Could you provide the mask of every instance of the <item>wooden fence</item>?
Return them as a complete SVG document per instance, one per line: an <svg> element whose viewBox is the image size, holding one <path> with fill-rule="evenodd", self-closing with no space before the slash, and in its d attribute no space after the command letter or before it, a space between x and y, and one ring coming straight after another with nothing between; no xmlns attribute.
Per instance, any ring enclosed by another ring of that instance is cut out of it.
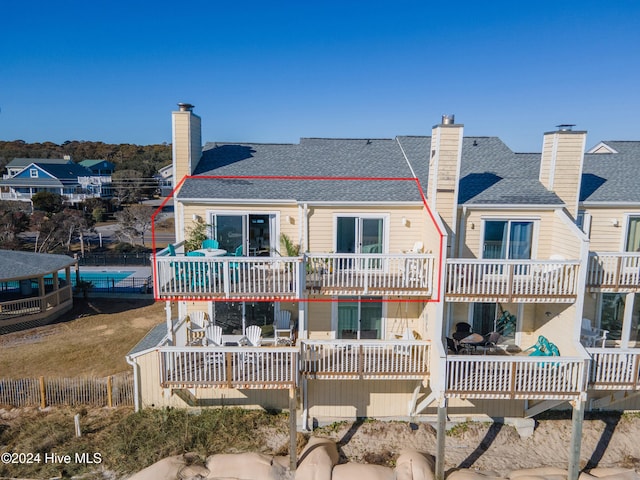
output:
<svg viewBox="0 0 640 480"><path fill-rule="evenodd" d="M62 405L75 406L114 407L134 405L133 378L131 372L100 378L91 377L79 378L48 378L0 379L0 405L16 407L42 407Z"/></svg>

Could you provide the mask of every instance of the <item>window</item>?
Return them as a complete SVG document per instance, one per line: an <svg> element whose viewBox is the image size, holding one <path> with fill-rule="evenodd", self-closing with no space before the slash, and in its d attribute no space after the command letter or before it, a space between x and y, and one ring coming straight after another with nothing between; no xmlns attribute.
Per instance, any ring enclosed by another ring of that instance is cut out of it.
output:
<svg viewBox="0 0 640 480"><path fill-rule="evenodd" d="M274 251L280 251L277 241L277 236L273 234L276 230L276 214L233 214L217 213L212 216L211 223L213 227L212 237L219 242L219 248L223 249L232 255L242 246L242 254L251 256L262 255L268 256Z"/></svg>
<svg viewBox="0 0 640 480"><path fill-rule="evenodd" d="M335 324L336 338L341 339L382 339L382 333L383 303L374 297L351 297L354 301L345 301L337 302L337 317L334 317Z"/></svg>
<svg viewBox="0 0 640 480"><path fill-rule="evenodd" d="M383 253L384 249L384 233L385 223L384 218L378 217L338 216L336 220L336 253Z"/></svg>
<svg viewBox="0 0 640 480"><path fill-rule="evenodd" d="M38 170L35 168L31 168L30 171L30 178L38 178Z"/></svg>
<svg viewBox="0 0 640 480"><path fill-rule="evenodd" d="M626 252L633 252L640 251L640 216L630 216L628 222L627 232L626 247Z"/></svg>
<svg viewBox="0 0 640 480"><path fill-rule="evenodd" d="M530 221L494 220L487 220L484 225L483 258L490 259L530 259L532 255L533 231L534 222Z"/></svg>
<svg viewBox="0 0 640 480"><path fill-rule="evenodd" d="M608 330L607 339L614 340L620 340L622 335L622 331L625 307L625 300L626 294L614 293L601 293L600 316L600 328Z"/></svg>

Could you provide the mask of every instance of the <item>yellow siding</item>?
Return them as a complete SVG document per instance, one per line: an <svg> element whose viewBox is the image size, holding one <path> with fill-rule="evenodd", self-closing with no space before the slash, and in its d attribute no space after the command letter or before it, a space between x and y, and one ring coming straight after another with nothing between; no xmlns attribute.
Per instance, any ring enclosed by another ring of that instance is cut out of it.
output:
<svg viewBox="0 0 640 480"><path fill-rule="evenodd" d="M540 179L544 186L556 193L565 203L570 214L575 217L577 212L578 192L580 187L584 147L586 136L586 132L554 132L545 134L542 153Z"/></svg>
<svg viewBox="0 0 640 480"><path fill-rule="evenodd" d="M631 213L640 214L640 208L635 209L613 208L590 208L586 211L591 215L590 244L590 250L596 252L618 252L624 250L624 242L627 226L625 223L625 214ZM619 222L618 228L612 224L614 219Z"/></svg>
<svg viewBox="0 0 640 480"><path fill-rule="evenodd" d="M482 258L482 243L483 221L495 219L508 219L513 220L524 219L533 220L538 228L534 232L534 248L533 259L546 260L552 255L561 255L567 259L579 259L580 243L575 231L571 229L567 223L558 218L554 211L544 210L533 210L513 211L505 210L487 211L473 210L468 213L464 227L465 242L461 256L468 258Z"/></svg>
<svg viewBox="0 0 640 480"><path fill-rule="evenodd" d="M388 220L387 230L389 238L389 244L388 253L400 253L411 250L417 241L424 241L422 225L431 219L426 219L424 207L420 206L410 207L355 207L351 208L329 207L315 207L309 208L309 252L332 252L336 250L335 243L335 218L341 214L348 215L362 214L366 216L377 215L385 216ZM402 221L403 217L407 221L405 226Z"/></svg>
<svg viewBox="0 0 640 480"><path fill-rule="evenodd" d="M426 333L426 325L424 319L421 315L423 308L423 303L406 301L407 302L384 302L383 313L386 309L385 324L385 334L384 338L392 340L402 336L407 328L417 332L424 340ZM334 308L331 302L312 302L308 302L308 320L309 338L316 340L326 340L334 338L331 330L332 324L332 312Z"/></svg>
<svg viewBox="0 0 640 480"><path fill-rule="evenodd" d="M176 172L174 179L176 186L186 175L191 175L201 156L202 145L201 144L201 118L189 112L173 112L173 151L174 157L173 161Z"/></svg>

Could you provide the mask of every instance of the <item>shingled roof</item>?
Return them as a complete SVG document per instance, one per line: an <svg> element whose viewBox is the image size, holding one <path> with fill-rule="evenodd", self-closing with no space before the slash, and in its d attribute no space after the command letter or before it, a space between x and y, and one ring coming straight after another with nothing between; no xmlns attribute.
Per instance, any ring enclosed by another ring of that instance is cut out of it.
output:
<svg viewBox="0 0 640 480"><path fill-rule="evenodd" d="M617 153L585 154L581 187L580 201L586 203L640 203L640 182L638 174L640 170L640 141L606 141L601 142L614 149Z"/></svg>
<svg viewBox="0 0 640 480"><path fill-rule="evenodd" d="M76 260L66 255L48 254L7 250L0 250L0 256L2 260L0 263L0 281L6 282L7 281L39 277L54 272L64 269L68 266L74 265Z"/></svg>
<svg viewBox="0 0 640 480"><path fill-rule="evenodd" d="M180 199L208 199L249 200L337 202L420 201L415 187L407 188L408 183L387 180L391 178L417 178L426 194L431 141L430 136L401 136L394 139L346 139L304 138L297 144L207 143L193 177L185 182L179 194ZM459 191L459 204L474 205L537 205L560 206L564 203L556 194L546 189L539 180L541 155L537 153L515 153L496 137L464 137L463 142ZM609 141L605 143L619 153L608 154L585 154L581 200L597 202L640 202L640 192L636 178L628 173L640 168L640 142ZM385 179L372 183L341 180L311 182L293 177L374 178ZM292 177L290 180L212 178L221 176L232 177Z"/></svg>

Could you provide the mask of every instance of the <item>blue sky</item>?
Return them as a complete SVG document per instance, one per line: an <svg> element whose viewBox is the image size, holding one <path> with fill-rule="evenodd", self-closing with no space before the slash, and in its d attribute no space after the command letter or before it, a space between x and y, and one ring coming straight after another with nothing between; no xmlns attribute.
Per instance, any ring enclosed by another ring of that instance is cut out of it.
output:
<svg viewBox="0 0 640 480"><path fill-rule="evenodd" d="M171 142L170 113L179 101L192 103L203 121L203 141L297 142L300 137L345 137L370 138L428 134L443 114L455 113L457 122L465 124L465 134L499 136L515 151L541 151L542 133L566 122L588 131L588 146L603 140L640 140L640 1L458 1L452 2L410 1L236 2L200 1L25 1L4 3L0 48L0 140L21 139L28 142L79 140L145 144Z"/></svg>

